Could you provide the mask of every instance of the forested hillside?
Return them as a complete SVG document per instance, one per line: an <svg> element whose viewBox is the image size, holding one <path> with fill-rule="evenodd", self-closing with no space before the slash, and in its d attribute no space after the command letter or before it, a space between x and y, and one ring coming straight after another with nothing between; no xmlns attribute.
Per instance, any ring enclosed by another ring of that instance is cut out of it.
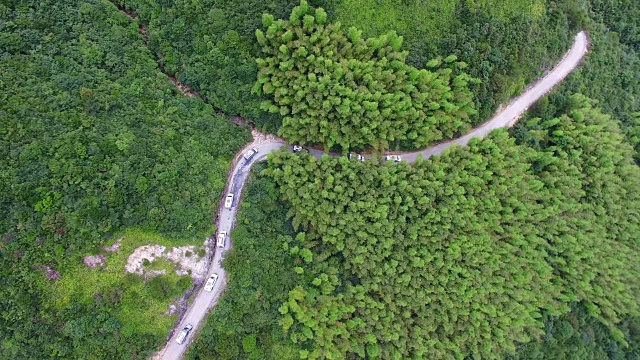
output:
<svg viewBox="0 0 640 360"><path fill-rule="evenodd" d="M159 293L135 276L128 277L121 283L105 283L99 286L103 291L58 307L50 292L54 285L63 283L82 263L82 257L101 247L110 238L133 226L150 232L168 235L175 243L200 242L211 228L211 215L226 181L226 173L233 155L251 136L215 113L199 99L184 97L159 70L135 25L111 4L103 1L56 0L42 1L5 1L0 7L0 221L0 310L0 358L42 359L47 357L119 359L144 358L162 342L170 327L151 329L152 321L133 332L121 332L126 328L129 314L137 315L151 306L143 299L154 297L168 307L171 296L180 295L193 284L191 279L177 283L175 278L155 283L164 287ZM126 291L131 287L143 292L135 295Z"/></svg>
<svg viewBox="0 0 640 360"><path fill-rule="evenodd" d="M394 0L373 1L331 0L310 0L310 5L326 9L328 23L341 22L344 29L354 26L363 31L362 38L377 37L393 30L406 39L401 50L408 50L407 64L420 69L430 60L452 54L469 65L465 71L482 82L472 87L475 106L480 112L472 118L475 125L488 117L499 103L521 90L525 84L539 75L567 49L584 16L584 10L573 1L540 0L535 2L517 0L513 1L465 2L450 0L425 2L417 0L406 1ZM232 1L201 0L186 2L171 2L128 0L113 0L139 15L139 21L146 24L151 48L169 71L176 74L179 80L193 87L218 107L229 113L242 115L260 126L275 132L281 125L282 119L259 109L261 97L248 93L255 81L258 68L254 59L261 57L259 44L255 38L255 30L261 28L261 15L268 12L276 19L287 18L298 1L288 0L270 0L264 1L246 0Z"/></svg>
<svg viewBox="0 0 640 360"><path fill-rule="evenodd" d="M363 39L360 30L352 27L343 32L339 24L326 24L327 15L323 9L310 7L305 0L293 9L288 21L277 19L267 13L263 17L264 32L260 29L255 32L265 57L257 59L259 67L258 80L253 90L260 94L267 94L272 101L266 100L261 105L263 109L283 115L283 122L279 134L290 141L303 144L324 144L326 150L337 146L344 151L367 146L382 150L401 140L412 148L420 148L431 143L461 135L470 129L470 115L476 114L467 83L476 81L462 71L467 65L456 61L455 55L444 59L434 59L427 64L429 70L413 68L405 63L407 53L400 51L403 40L393 31L376 38Z"/></svg>
<svg viewBox="0 0 640 360"><path fill-rule="evenodd" d="M588 99L575 94L564 115L549 119L531 119L520 128L517 145L505 131L495 131L489 139L473 141L467 148L459 148L411 166L348 161L345 157L320 159L281 152L271 159L270 173L280 186L283 198L292 204L293 223L305 232L304 244L314 254L311 270L315 277L311 283L298 285L281 308L283 328L290 332L292 340L303 345L309 358L342 357L349 354L386 358L422 357L443 358L476 355L491 359L516 350L516 343L528 342L544 335L543 313L556 316L568 313L570 303L579 302L586 306L588 314L607 326L616 341L626 347L630 335L615 327L621 318L638 314L640 293L638 258L640 249L636 235L640 232L640 169L632 163L632 151L610 117L593 108Z"/></svg>
<svg viewBox="0 0 640 360"><path fill-rule="evenodd" d="M281 152L256 169L241 205L232 248L225 257L229 286L187 356L194 359L256 359L373 358L640 359L640 95L640 8L635 0L309 0L309 4L295 0L10 0L0 3L0 251L0 359L146 359L163 344L177 316L164 311L194 285L191 277L174 274L170 263L154 265L170 274L148 279L123 271L124 262L136 246L152 243L173 246L199 244L213 230L211 222L233 154L251 138L248 131L231 124L223 113L243 116L262 130L281 134L292 142L323 145L325 149L373 150L374 161L362 162ZM379 161L379 150L416 148L463 134L489 117L500 103L517 93L556 62L581 28L589 33L590 50L582 65L520 120L517 126L412 165ZM172 75L203 97L185 98L170 81ZM87 268L84 255L105 255L105 267ZM116 243L125 238L121 251L107 254L104 246Z"/></svg>

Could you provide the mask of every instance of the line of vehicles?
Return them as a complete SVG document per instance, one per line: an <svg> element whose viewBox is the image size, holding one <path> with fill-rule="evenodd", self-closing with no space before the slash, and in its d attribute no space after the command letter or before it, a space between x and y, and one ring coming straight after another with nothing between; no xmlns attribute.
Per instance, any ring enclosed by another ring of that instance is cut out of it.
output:
<svg viewBox="0 0 640 360"><path fill-rule="evenodd" d="M190 333L193 329L193 324L187 324L179 333L175 341L179 344L183 344ZM204 290L208 292L212 291L219 278L218 273L213 273L208 279L204 286ZM216 246L221 249L225 247L228 235L228 231L220 231L217 235ZM232 209L234 202L234 193L228 193L223 204L225 209ZM258 148L251 148L242 156L246 161L250 161L258 152ZM348 153L347 158L362 161L366 160L363 155L355 153ZM383 158L387 161L401 162L401 157L397 155L387 155ZM304 151L308 152L308 150L299 145L293 145L292 148L293 152L300 152Z"/></svg>
<svg viewBox="0 0 640 360"><path fill-rule="evenodd" d="M349 160L353 159L361 161L365 161L366 159L363 155L356 153L351 153L351 152L346 155ZM397 163L403 160L402 159L399 155L387 155L383 157L385 161L392 161ZM308 152L309 150L297 144L292 146L292 150L294 153L303 152Z"/></svg>
<svg viewBox="0 0 640 360"><path fill-rule="evenodd" d="M181 345L185 342L188 336L193 329L193 324L186 324L175 339L176 343ZM219 278L218 273L213 273L208 279L204 286L204 290L208 292L212 291ZM228 235L228 231L220 231L217 236L216 246L220 248L224 248L226 244L226 239ZM228 193L225 199L224 206L225 209L230 209L233 207L234 199L234 193ZM258 152L258 148L251 148L242 156L246 161L250 161Z"/></svg>

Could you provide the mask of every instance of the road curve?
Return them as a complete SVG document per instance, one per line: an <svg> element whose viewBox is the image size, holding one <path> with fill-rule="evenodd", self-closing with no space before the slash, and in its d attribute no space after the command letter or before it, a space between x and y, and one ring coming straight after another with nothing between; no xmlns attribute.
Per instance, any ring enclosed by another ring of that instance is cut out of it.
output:
<svg viewBox="0 0 640 360"><path fill-rule="evenodd" d="M400 153L402 159L412 163L419 157L427 158L441 153L453 145L465 146L472 137L485 137L494 129L513 126L522 114L541 97L547 93L579 65L588 48L587 34L583 31L576 35L572 48L567 52L563 58L553 69L517 98L513 99L508 106L498 113L491 119L462 137L444 142L419 151ZM223 253L230 248L232 244L229 237L223 249L217 248L207 276L216 273L219 277L214 289L210 292L199 290L181 321L174 329L174 333L163 350L155 355L153 359L175 360L180 359L190 343L194 339L199 326L209 310L214 307L226 286L227 275L220 264ZM285 146L284 140L277 139L264 142L254 141L239 152L233 163L233 169L228 181L228 192L235 194L234 204L230 210L220 206L217 230L230 232L234 228L237 209L243 187L249 176L251 168L255 163L265 159L268 154ZM183 345L176 344L175 339L180 331L186 324L191 324L195 327ZM257 148L259 153L247 162L241 157L249 148ZM317 157L321 157L323 152L311 149L311 154ZM341 154L330 154L335 157Z"/></svg>
<svg viewBox="0 0 640 360"><path fill-rule="evenodd" d="M523 94L510 101L510 104L488 121L484 123L467 134L461 137L441 143L419 151L406 153L402 154L402 158L412 163L420 156L425 159L431 156L441 153L453 145L457 145L466 146L469 141L475 137L485 137L493 130L500 128L513 126L524 112L528 109L540 98L552 90L553 87L559 83L578 66L588 49L588 39L585 32L581 31L576 36L573 44L571 48L549 73L538 80L534 85L529 87Z"/></svg>
<svg viewBox="0 0 640 360"><path fill-rule="evenodd" d="M225 251L233 246L228 236L224 249L216 246L215 254L205 280L215 273L219 276L212 291L208 292L201 288L194 298L187 311L179 323L174 329L174 334L165 345L164 349L153 357L156 359L176 360L181 358L190 342L195 339L194 332L198 331L200 324L210 309L214 307L226 286L227 274L220 264ZM226 209L222 204L218 210L219 215L216 230L230 232L235 226L236 214L241 192L250 172L251 168L255 163L265 159L268 154L286 145L283 141L273 140L263 143L253 142L241 150L234 160L234 166L228 181L227 192L235 195L234 202L231 209ZM192 324L194 329L189 335L186 342L178 345L175 340L182 328L188 324ZM258 148L258 153L251 160L247 161L241 156L250 148ZM226 197L227 193L222 196Z"/></svg>

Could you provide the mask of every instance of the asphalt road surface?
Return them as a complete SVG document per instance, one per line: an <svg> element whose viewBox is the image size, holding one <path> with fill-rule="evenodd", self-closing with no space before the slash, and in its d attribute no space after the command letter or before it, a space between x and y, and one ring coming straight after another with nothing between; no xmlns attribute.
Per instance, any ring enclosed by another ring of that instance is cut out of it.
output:
<svg viewBox="0 0 640 360"><path fill-rule="evenodd" d="M206 278L207 279L214 273L219 276L212 291L205 291L203 287L197 293L185 315L175 329L172 337L161 352L154 358L167 359L180 359L191 341L195 338L194 335L208 311L217 303L218 299L226 287L227 275L220 264L223 253L232 246L230 235L228 236L224 248L216 248L215 254ZM241 196L242 189L249 175L253 164L265 158L267 154L285 146L284 142L273 141L261 144L250 144L244 148L242 154L252 147L258 148L258 153L248 162L241 155L233 170L228 188L229 193L234 193L234 201L231 209L227 209L222 206L219 210L219 214L217 231L227 231L229 234L234 227L237 209ZM181 330L188 324L192 324L194 328L183 344L177 344L175 340ZM226 197L226 193L222 195Z"/></svg>
<svg viewBox="0 0 640 360"><path fill-rule="evenodd" d="M522 114L541 97L547 93L579 65L588 48L588 40L585 32L581 32L576 35L574 43L561 61L546 75L539 80L521 95L510 102L510 104L492 118L466 135L459 138L447 141L417 152L399 153L402 159L412 163L419 157L427 158L433 155L439 154L454 145L465 146L472 137L485 137L494 129L513 126ZM226 286L227 274L220 265L221 256L232 246L230 235L223 249L217 247L207 278L215 272L219 277L212 291L208 292L201 288L183 318L175 329L172 337L161 352L154 357L158 359L173 360L180 359L199 328L208 311L215 305ZM245 161L241 156L235 164L228 186L229 192L234 194L234 203L231 209L227 209L222 206L219 210L219 222L217 230L231 232L235 225L235 220L238 203L241 199L241 191L249 175L252 165L265 158L267 154L287 145L281 139L267 142L250 144L241 150L243 155L250 148L258 148L258 153L249 161ZM175 339L186 324L192 324L194 328L182 345L176 344ZM310 153L316 157L321 157L323 152L311 149ZM340 154L329 154L333 156L340 156ZM371 158L366 154L364 158Z"/></svg>

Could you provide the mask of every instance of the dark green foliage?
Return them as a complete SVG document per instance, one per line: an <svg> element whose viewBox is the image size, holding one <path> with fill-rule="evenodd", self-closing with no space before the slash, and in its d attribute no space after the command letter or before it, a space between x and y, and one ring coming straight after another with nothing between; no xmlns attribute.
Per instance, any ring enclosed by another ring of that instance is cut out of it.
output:
<svg viewBox="0 0 640 360"><path fill-rule="evenodd" d="M291 254L286 249L295 244L293 237L294 232L286 217L287 208L278 199L278 192L273 181L260 173L266 165L258 164L249 183L238 216L238 224L232 235L234 248L226 253L224 266L229 276L229 286L214 310L189 354L190 359L266 359L281 360L298 358L297 346L290 341L279 325L280 315L278 309L286 299L288 291L294 288L295 284L305 281L304 277L298 276L291 270L303 261L299 255Z"/></svg>
<svg viewBox="0 0 640 360"><path fill-rule="evenodd" d="M404 37L404 48L410 51L407 61L410 65L421 68L432 58L445 54L453 54L470 66L464 70L474 77L480 79L482 83L471 86L479 114L473 118L475 124L482 122L490 116L499 104L523 90L524 86L552 66L569 47L574 35L583 25L585 14L583 2L568 0L497 0L475 1L444 0L432 1L408 0L325 0L322 6L328 9L331 18L339 21L346 27L355 26L364 31L364 36L378 36L392 30Z"/></svg>
<svg viewBox="0 0 640 360"><path fill-rule="evenodd" d="M200 100L183 97L158 68L134 25L111 4L101 1L13 1L0 6L0 233L0 305L3 315L0 319L1 358L43 358L51 356L66 358L145 358L164 339L146 336L124 337L109 317L119 308L117 303L96 298L93 304L76 304L74 309L45 308L39 296L49 285L43 274L43 266L49 266L62 274L71 267L82 262L82 256L102 245L107 236L132 225L180 238L199 237L211 228L210 215L221 193L231 157L249 138L248 132L235 127ZM166 296L172 293L172 287L152 280L153 290Z"/></svg>
<svg viewBox="0 0 640 360"><path fill-rule="evenodd" d="M626 359L640 359L640 318L636 317L624 319L617 325L624 334L625 338L631 343L627 346L611 337L610 331L596 319L588 314L583 305L575 305L570 313L559 317L545 316L545 335L540 341L534 342L521 346L516 355L507 356L507 360L539 360L556 359L579 360Z"/></svg>
<svg viewBox="0 0 640 360"><path fill-rule="evenodd" d="M260 26L262 14L267 12L284 17L298 2L293 0L253 0L221 1L217 0L175 1L113 0L113 2L135 12L138 17L137 21L146 25L146 30L149 40L149 46L167 72L175 74L179 81L192 87L218 108L229 114L246 117L261 127L276 131L280 122L277 117L260 110L260 97L251 94L251 89L256 78L257 68L255 61L259 48L255 40L254 31Z"/></svg>
<svg viewBox="0 0 640 360"><path fill-rule="evenodd" d="M619 343L626 346L625 334L615 326L626 314L638 314L640 294L637 235L640 231L640 169L631 163L631 151L617 126L581 95L571 96L566 115L552 119L528 121L520 130L518 146L502 131L496 131L487 139L473 142L466 148L456 149L413 166L351 162L343 158L314 158L280 152L272 158L269 173L281 187L283 198L292 204L293 222L307 231L301 240L312 252L315 279L292 290L282 309L284 327L294 341L308 346L310 358L339 357L380 353L381 358L427 357L440 358L479 355L488 359L515 352L515 343L529 341L543 334L542 312L556 316L568 312L571 302L584 302L589 315L601 321Z"/></svg>
<svg viewBox="0 0 640 360"><path fill-rule="evenodd" d="M444 61L436 59L427 64L430 70L419 70L404 63L408 53L400 51L402 39L393 31L376 38L364 39L355 27L342 32L340 23L325 24L326 16L322 8L313 9L303 0L300 5L294 8L288 21L280 20L274 21L272 15L265 15L263 23L266 31L257 30L256 35L266 57L257 59L260 71L254 91L272 96L274 101L263 101L262 109L283 115L283 123L279 133L290 141L303 144L323 143L327 149L337 146L345 150L372 146L377 149L383 149L398 141L405 141L409 146L416 148L466 132L470 127L469 115L474 114L468 83L475 80L459 70L467 66L463 63L455 63L456 56L447 57Z"/></svg>
<svg viewBox="0 0 640 360"><path fill-rule="evenodd" d="M637 21L640 17L640 8L635 0L594 0L592 3L592 9L596 19L601 20L610 30L615 31L620 39L620 43L629 47L636 52L640 52L640 23Z"/></svg>

